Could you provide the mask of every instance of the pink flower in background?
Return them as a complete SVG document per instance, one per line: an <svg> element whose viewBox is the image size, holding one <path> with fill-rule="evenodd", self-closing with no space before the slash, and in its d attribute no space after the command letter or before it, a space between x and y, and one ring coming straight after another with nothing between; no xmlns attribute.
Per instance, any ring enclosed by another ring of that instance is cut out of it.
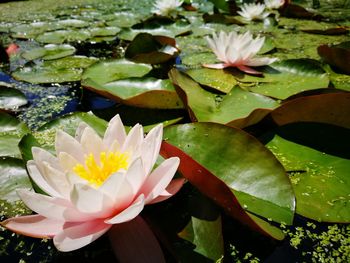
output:
<svg viewBox="0 0 350 263"><path fill-rule="evenodd" d="M12 218L4 221L2 225L15 232L28 236L44 238L52 238L57 249L61 251L71 251L82 247L94 241L110 229L113 225L129 221L139 215L145 205L162 201L170 197L180 189L183 183L183 179L172 179L179 165L179 158L175 157L167 159L152 171L154 165L158 157L162 139L163 128L161 124L154 128L144 137L142 125L136 124L127 135L118 114L110 122L103 138L99 137L95 131L85 123L81 123L77 129L75 138L62 131L57 132L55 144L56 156L40 148L32 147L33 159L26 164L31 178L48 196L27 190L18 190L18 194L26 205L37 214Z"/></svg>
<svg viewBox="0 0 350 263"><path fill-rule="evenodd" d="M258 52L262 47L264 43L265 38L256 37L255 40L252 35L249 31L243 34L239 34L235 32L226 33L222 31L217 35L213 33L212 38L206 37L207 42L217 57L223 63L213 64L204 64L205 67L212 68L220 69L230 67L236 67L241 70L247 73L255 74L259 74L259 72L251 68L251 67L267 65L273 63L277 58L255 57Z"/></svg>

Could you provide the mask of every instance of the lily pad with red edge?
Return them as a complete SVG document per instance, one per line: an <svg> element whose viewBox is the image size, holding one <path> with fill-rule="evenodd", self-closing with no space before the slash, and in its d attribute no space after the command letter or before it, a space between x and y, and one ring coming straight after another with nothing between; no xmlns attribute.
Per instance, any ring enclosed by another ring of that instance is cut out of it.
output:
<svg viewBox="0 0 350 263"><path fill-rule="evenodd" d="M183 104L181 100L178 96L172 83L167 79L164 80L151 77L137 77L133 78L131 77L117 80L100 85L89 79L84 81L84 87L94 91L100 94L123 104L136 107L159 109L183 109Z"/></svg>
<svg viewBox="0 0 350 263"><path fill-rule="evenodd" d="M350 75L350 41L348 42L344 42L340 44L332 46L324 45L319 46L317 50L322 59L327 63L337 68L346 74Z"/></svg>
<svg viewBox="0 0 350 263"><path fill-rule="evenodd" d="M295 205L294 196L291 185L284 169L274 156L258 141L241 130L214 123L194 123L188 124L171 126L164 129L164 136L166 143L163 143L161 154L166 157L178 155L181 160L179 170L181 174L203 193L225 209L229 214L242 222L256 228L256 226L241 207L250 212L277 222L292 223Z"/></svg>
<svg viewBox="0 0 350 263"><path fill-rule="evenodd" d="M182 73L174 69L170 73L170 78L177 87L180 96L184 102L189 112L190 116L193 121L209 121L224 124L235 123L236 120L240 120L239 123L250 125L260 120L272 109L278 106L278 102L270 98L244 90L238 87L234 87L227 95L220 95L212 93L202 88L199 84L183 73ZM249 116L254 111L260 111L260 113L254 116L255 118L245 122L243 119Z"/></svg>
<svg viewBox="0 0 350 263"><path fill-rule="evenodd" d="M176 46L176 41L172 38L164 36L154 36L148 33L139 33L128 46L125 52L125 56L126 58L139 63L158 64L163 63L178 56L179 50Z"/></svg>
<svg viewBox="0 0 350 263"><path fill-rule="evenodd" d="M271 112L270 115L273 121L279 126L299 122L310 122L330 124L350 129L350 93L340 92L334 93L317 95L298 98L287 102L282 105Z"/></svg>
<svg viewBox="0 0 350 263"><path fill-rule="evenodd" d="M307 91L327 88L329 84L329 77L318 61L307 59L290 59L276 62L267 67L262 68L261 71L264 74L263 77L256 77L248 75L236 75L237 80L244 83L249 82L257 84L249 88L250 91L278 99L284 99L302 92Z"/></svg>

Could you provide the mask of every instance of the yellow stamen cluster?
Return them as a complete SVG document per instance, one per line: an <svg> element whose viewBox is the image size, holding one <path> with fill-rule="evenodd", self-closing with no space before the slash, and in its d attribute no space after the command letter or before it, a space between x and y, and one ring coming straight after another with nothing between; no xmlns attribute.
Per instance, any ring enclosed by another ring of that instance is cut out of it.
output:
<svg viewBox="0 0 350 263"><path fill-rule="evenodd" d="M102 151L100 154L100 160L98 164L95 159L94 155L90 154L85 157L85 166L81 164L78 164L73 168L74 172L82 178L86 180L91 184L97 187L101 186L106 179L112 174L116 172L121 169L127 169L128 165L129 157L129 153L111 152L107 153Z"/></svg>

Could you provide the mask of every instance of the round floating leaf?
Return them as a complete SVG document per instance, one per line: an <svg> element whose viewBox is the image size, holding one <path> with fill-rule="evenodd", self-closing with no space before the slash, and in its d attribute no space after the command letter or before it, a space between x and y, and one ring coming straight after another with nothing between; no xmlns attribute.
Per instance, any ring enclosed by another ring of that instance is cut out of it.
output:
<svg viewBox="0 0 350 263"><path fill-rule="evenodd" d="M296 212L306 217L319 221L350 223L350 179L349 175L350 165L350 160L324 153L297 143L287 140L275 135L271 141L267 145L284 166L287 171L291 174L291 179L297 202Z"/></svg>
<svg viewBox="0 0 350 263"><path fill-rule="evenodd" d="M6 114L7 113L0 112L0 156L6 156L20 158L21 155L18 148L18 144L21 139L23 135L29 132L29 130L26 125L10 115Z"/></svg>
<svg viewBox="0 0 350 263"><path fill-rule="evenodd" d="M264 74L264 78L253 77L251 76L246 76L241 79L238 76L238 80L244 82L259 82L256 86L250 88L251 91L279 99L285 99L291 96L304 91L325 88L327 88L329 83L329 79L326 73L315 61L306 59L293 59L277 62L271 65L274 70L270 68L266 68L262 70Z"/></svg>
<svg viewBox="0 0 350 263"><path fill-rule="evenodd" d="M139 77L137 78L126 78L99 85L89 79L84 81L84 86L110 98L123 103L127 105L139 107L159 109L172 109L183 108L183 104L178 96L172 83L168 80L162 80L149 77Z"/></svg>
<svg viewBox="0 0 350 263"><path fill-rule="evenodd" d="M348 75L350 75L350 67L349 63L350 59L350 40L349 42L345 42L338 45L333 46L323 45L319 46L317 50L319 55L329 64L338 68Z"/></svg>
<svg viewBox="0 0 350 263"><path fill-rule="evenodd" d="M15 216L19 214L24 214L28 212L27 210L21 202L18 202L20 199L17 194L16 190L20 188L23 189L31 189L32 187L31 183L27 174L23 161L18 159L12 158L0 158L0 204L2 208L1 211L1 216L10 217Z"/></svg>
<svg viewBox="0 0 350 263"><path fill-rule="evenodd" d="M51 60L65 57L74 54L76 50L73 46L69 45L58 45L50 44L40 48L36 48L25 52L21 55L27 60L32 60L36 59L41 58L44 60Z"/></svg>
<svg viewBox="0 0 350 263"><path fill-rule="evenodd" d="M8 87L4 87L0 86L0 109L9 110L14 110L18 109L18 107L25 105L27 102L25 95L20 91L16 89Z"/></svg>
<svg viewBox="0 0 350 263"><path fill-rule="evenodd" d="M46 33L39 35L35 40L41 43L54 44L61 44L65 42L85 41L86 40L91 37L91 35L88 30L57 30L59 31L47 32Z"/></svg>
<svg viewBox="0 0 350 263"><path fill-rule="evenodd" d="M291 123L302 122L312 122L330 124L350 129L350 93L341 93L325 94L311 96L298 98L287 102L278 108L271 112L271 116L275 123L280 126Z"/></svg>
<svg viewBox="0 0 350 263"><path fill-rule="evenodd" d="M180 21L176 21L178 22L174 23L168 24L170 23L162 24L156 24L141 26L137 25L132 28L127 29L123 29L118 35L119 39L126 40L130 41L134 39L139 33L148 33L154 35L165 36L174 38L175 37L182 34L187 33L191 30L191 26L186 22Z"/></svg>
<svg viewBox="0 0 350 263"><path fill-rule="evenodd" d="M81 69L57 69L48 66L44 68L40 67L34 68L24 68L17 71L13 72L12 76L17 80L24 81L36 84L43 83L61 83L66 82L79 81L81 77L83 70Z"/></svg>
<svg viewBox="0 0 350 263"><path fill-rule="evenodd" d="M116 27L101 27L99 28L93 28L89 30L92 37L101 36L113 36L120 32L120 28Z"/></svg>
<svg viewBox="0 0 350 263"><path fill-rule="evenodd" d="M102 61L91 66L85 70L82 77L83 81L83 85L88 80L93 82L99 85L103 84L117 80L130 77L139 77L143 76L151 71L152 66L146 64L136 63L127 60L121 59L116 60L112 60Z"/></svg>
<svg viewBox="0 0 350 263"><path fill-rule="evenodd" d="M292 187L287 177L283 168L273 155L262 145L258 141L241 130L228 127L223 125L211 123L191 123L193 124L176 125L165 128L164 135L166 142L172 144L192 158L199 164L203 166L203 171L198 167L194 168L186 157L182 158L180 165L180 172L184 168L183 176L187 178L197 187L203 192L226 209L230 211L239 209L232 199L223 196L227 190L220 184L224 183L236 197L241 205L247 210L253 213L278 222L292 223L295 203ZM213 178L201 175L206 169L215 176L217 181ZM163 147L162 154L168 156L166 148ZM203 182L210 179L213 182L207 185Z"/></svg>
<svg viewBox="0 0 350 263"><path fill-rule="evenodd" d="M46 61L44 61L43 66L44 67L52 67L56 69L69 69L86 68L98 61L98 59L93 57L79 56L70 56L59 59L52 60Z"/></svg>
<svg viewBox="0 0 350 263"><path fill-rule="evenodd" d="M129 45L125 53L125 57L136 62L153 64L157 64L165 62L175 57L180 53L176 45L175 39L163 36L153 36L147 33L139 33Z"/></svg>
<svg viewBox="0 0 350 263"><path fill-rule="evenodd" d="M228 72L223 70L219 70L204 68L200 68L198 69L194 69L186 71L187 74L197 82L201 84L207 86L223 93L229 93L233 87L237 84L237 82L233 75Z"/></svg>
<svg viewBox="0 0 350 263"><path fill-rule="evenodd" d="M130 27L138 22L140 18L139 15L131 12L116 12L118 13L114 13L115 17L116 18L112 20L107 22L107 25L112 26L128 28L130 28Z"/></svg>
<svg viewBox="0 0 350 263"><path fill-rule="evenodd" d="M66 20L61 20L57 21L57 24L62 26L65 27L69 27L80 28L89 26L89 23L86 21L81 20L77 19L64 19Z"/></svg>
<svg viewBox="0 0 350 263"><path fill-rule="evenodd" d="M44 32L57 29L59 27L58 25L54 23L44 22L34 22L32 23L19 25L11 28L11 32L14 32L13 36L16 37L28 39L34 38L39 34L44 33Z"/></svg>
<svg viewBox="0 0 350 263"><path fill-rule="evenodd" d="M227 95L222 95L222 96L212 93L201 88L200 85L184 74L174 69L170 73L170 78L177 87L181 89L180 95L187 106L191 117L193 121L205 121L226 124L232 123L236 120L242 119L248 117L254 110L263 110L263 114L260 115L260 118L255 119L256 122L263 118L268 112L267 110L272 109L278 106L278 103L273 99L241 89L238 87L233 88ZM248 121L246 124L254 124Z"/></svg>

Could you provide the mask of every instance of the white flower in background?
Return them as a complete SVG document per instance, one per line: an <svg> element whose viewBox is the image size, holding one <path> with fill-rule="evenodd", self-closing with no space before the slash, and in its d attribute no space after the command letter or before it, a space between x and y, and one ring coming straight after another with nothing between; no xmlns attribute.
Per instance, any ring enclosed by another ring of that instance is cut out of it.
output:
<svg viewBox="0 0 350 263"><path fill-rule="evenodd" d="M154 128L144 137L142 125L136 124L127 135L118 114L110 122L103 138L99 137L95 131L85 123L81 123L77 129L75 138L62 131L57 132L55 144L56 156L40 148L32 147L33 159L26 164L31 178L48 196L27 190L18 190L18 194L26 205L37 214L12 218L4 221L2 225L15 232L33 237L46 238L52 238L57 249L63 251L71 251L82 247L92 242L110 229L113 225L129 221L135 218L142 210L144 205L158 202L169 198L179 190L183 183L183 179L172 179L179 164L179 158L175 157L167 159L152 171L160 150L163 130L161 124Z"/></svg>
<svg viewBox="0 0 350 263"><path fill-rule="evenodd" d="M154 13L158 15L167 16L177 9L177 8L181 6L183 2L183 0L159 0L154 3L153 4L154 7L153 12Z"/></svg>
<svg viewBox="0 0 350 263"><path fill-rule="evenodd" d="M209 68L213 68L220 69L230 67L236 67L241 70L247 73L256 74L261 74L259 72L251 68L251 67L267 65L272 63L277 60L275 58L259 57L255 57L258 52L262 47L264 43L265 38L256 37L254 40L252 35L249 31L243 34L239 34L235 32L226 33L222 31L217 35L213 33L212 38L207 36L206 39L210 47L213 51L217 57L223 63L213 64L205 64L204 66Z"/></svg>
<svg viewBox="0 0 350 263"><path fill-rule="evenodd" d="M278 9L284 5L285 1L283 0L265 0L265 2L266 8L271 10L274 9Z"/></svg>
<svg viewBox="0 0 350 263"><path fill-rule="evenodd" d="M253 4L243 4L241 8L241 11L236 12L246 20L248 21L257 20L262 20L268 16L270 14L267 12L265 12L265 5L263 4L257 4L251 3Z"/></svg>

